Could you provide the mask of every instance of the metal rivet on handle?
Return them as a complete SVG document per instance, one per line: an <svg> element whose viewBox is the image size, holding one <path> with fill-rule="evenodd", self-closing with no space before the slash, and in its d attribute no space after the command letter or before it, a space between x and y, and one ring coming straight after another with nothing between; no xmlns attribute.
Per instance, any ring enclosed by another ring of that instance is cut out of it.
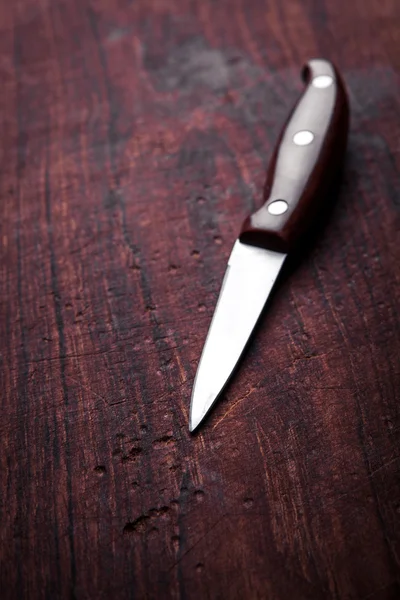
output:
<svg viewBox="0 0 400 600"><path fill-rule="evenodd" d="M293 141L296 145L303 146L310 144L313 140L314 139L314 135L311 131L305 130L296 133L293 138Z"/></svg>
<svg viewBox="0 0 400 600"><path fill-rule="evenodd" d="M333 78L329 75L319 75L321 76L316 76L312 81L312 85L317 88L321 89L329 87L333 82Z"/></svg>
<svg viewBox="0 0 400 600"><path fill-rule="evenodd" d="M288 208L288 203L285 201L280 199L271 203L268 207L268 212L273 215L280 215L286 212Z"/></svg>

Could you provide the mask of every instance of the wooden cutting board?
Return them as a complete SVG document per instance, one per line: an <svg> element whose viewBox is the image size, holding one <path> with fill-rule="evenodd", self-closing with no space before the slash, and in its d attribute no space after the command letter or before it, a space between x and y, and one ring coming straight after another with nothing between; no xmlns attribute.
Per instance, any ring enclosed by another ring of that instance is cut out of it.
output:
<svg viewBox="0 0 400 600"><path fill-rule="evenodd" d="M16 0L0 6L1 131L0 224L1 479L0 586L2 599L266 599L270 600L399 599L400 501L399 138L400 3L396 0L311 1L251 0ZM323 234L278 290L237 375L197 436L188 433L188 412L192 383L229 254L244 217L260 205L265 171L282 124L302 89L300 66L310 57L324 57L338 64L348 87L352 111L348 155L336 206Z"/></svg>

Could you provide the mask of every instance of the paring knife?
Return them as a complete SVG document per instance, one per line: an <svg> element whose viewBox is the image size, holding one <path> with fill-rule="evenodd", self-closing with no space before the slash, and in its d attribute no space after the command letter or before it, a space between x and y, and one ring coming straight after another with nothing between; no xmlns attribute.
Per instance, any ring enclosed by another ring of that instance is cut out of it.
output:
<svg viewBox="0 0 400 600"><path fill-rule="evenodd" d="M347 96L342 79L334 65L325 60L315 59L309 61L303 69L303 80L307 85L284 127L274 152L264 188L264 203L262 207L246 219L230 256L221 291L198 367L192 394L189 430L193 431L201 422L223 390L238 362L267 300L288 253L294 252L304 238L327 199L344 159L348 131L349 113Z"/></svg>

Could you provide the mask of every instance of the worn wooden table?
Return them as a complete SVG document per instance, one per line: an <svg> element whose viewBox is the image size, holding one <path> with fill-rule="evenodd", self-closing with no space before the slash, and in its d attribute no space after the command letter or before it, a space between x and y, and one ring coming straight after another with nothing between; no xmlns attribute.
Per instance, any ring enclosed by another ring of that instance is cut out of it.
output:
<svg viewBox="0 0 400 600"><path fill-rule="evenodd" d="M1 599L266 599L270 600L389 599L400 598L399 237L399 136L400 4L395 0L322 1L188 0L4 0L0 6L1 240ZM345 173L334 212L322 236L278 290L238 374L197 436L188 434L188 410L192 383L231 247L244 217L260 203L265 169L280 128L302 88L299 73L304 60L318 55L336 61L350 90L352 121Z"/></svg>

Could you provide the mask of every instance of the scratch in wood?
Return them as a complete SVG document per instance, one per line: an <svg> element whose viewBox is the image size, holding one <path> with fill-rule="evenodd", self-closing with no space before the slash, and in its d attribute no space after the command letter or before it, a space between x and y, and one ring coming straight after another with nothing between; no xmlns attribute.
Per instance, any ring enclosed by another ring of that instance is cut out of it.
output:
<svg viewBox="0 0 400 600"><path fill-rule="evenodd" d="M69 379L78 385L83 389L89 393L92 394L100 399L108 406L109 406L105 398L90 388L90 387L83 384L78 380L69 375L66 374L65 377Z"/></svg>
<svg viewBox="0 0 400 600"><path fill-rule="evenodd" d="M258 424L256 420L254 419L255 422L256 434L258 445L262 458L263 462L265 479L267 484L269 479L268 475L266 458L265 453L260 437L259 431L261 430L265 438L266 438L265 432L263 431L262 427Z"/></svg>
<svg viewBox="0 0 400 600"><path fill-rule="evenodd" d="M178 353L179 352L175 352L176 360L178 364L179 370L181 377L181 381L182 383L186 381L186 373L184 369ZM177 349L177 347L174 348Z"/></svg>
<svg viewBox="0 0 400 600"><path fill-rule="evenodd" d="M340 390L353 391L351 387L343 386L309 386L309 389L314 390L324 390L322 391L329 390Z"/></svg>
<svg viewBox="0 0 400 600"><path fill-rule="evenodd" d="M380 471L384 469L390 465L400 460L400 456L396 456L376 469L372 470L368 473L368 476L371 477Z"/></svg>
<svg viewBox="0 0 400 600"><path fill-rule="evenodd" d="M176 385L176 386L165 392L158 397L158 401L160 402L164 401L167 397L172 395L174 394L183 387L187 382L187 380L184 380Z"/></svg>
<svg viewBox="0 0 400 600"><path fill-rule="evenodd" d="M38 359L27 360L25 364L35 364L44 362L57 361L71 359L87 357L100 356L106 354L115 354L121 351L117 349L115 350L106 350L98 352L92 352L76 354L64 354L56 356L51 356Z"/></svg>
<svg viewBox="0 0 400 600"><path fill-rule="evenodd" d="M372 592L361 598L360 600L368 600L376 595L381 592L388 589L393 586L396 586L396 591L398 591L400 586L398 581L397 579L392 581L388 584L383 586L376 589Z"/></svg>
<svg viewBox="0 0 400 600"><path fill-rule="evenodd" d="M183 559L185 557L202 541L210 534L212 530L214 530L217 525L226 517L226 514L224 514L219 517L211 527L207 530L205 534L198 539L195 543L190 546L188 550L187 550L180 556L178 560L174 562L172 566L170 567L169 571L173 570Z"/></svg>
<svg viewBox="0 0 400 600"><path fill-rule="evenodd" d="M203 450L206 450L206 447L204 437L202 432L199 432L197 435L197 436L200 441Z"/></svg>
<svg viewBox="0 0 400 600"><path fill-rule="evenodd" d="M96 242L96 238L92 238L85 243L79 246L74 248L69 251L70 255L72 255L80 252L84 249L91 245L95 240Z"/></svg>
<svg viewBox="0 0 400 600"><path fill-rule="evenodd" d="M233 410L234 410L238 404L239 404L251 394L256 388L256 386L255 386L243 396L238 399L224 414L217 422L213 427L213 431Z"/></svg>

